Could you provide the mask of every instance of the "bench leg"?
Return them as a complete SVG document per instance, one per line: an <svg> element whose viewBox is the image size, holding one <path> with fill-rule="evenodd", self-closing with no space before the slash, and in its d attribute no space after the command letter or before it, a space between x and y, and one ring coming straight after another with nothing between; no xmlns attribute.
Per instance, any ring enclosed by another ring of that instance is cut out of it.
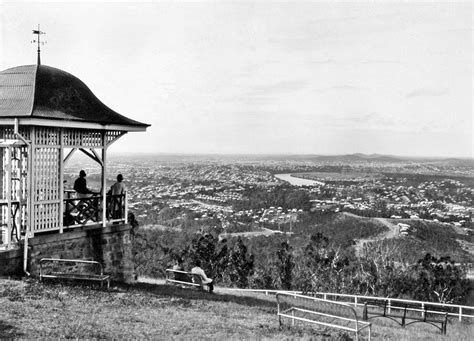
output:
<svg viewBox="0 0 474 341"><path fill-rule="evenodd" d="M369 320L368 319L368 311L367 304L364 305L362 320L363 319L365 321Z"/></svg>
<svg viewBox="0 0 474 341"><path fill-rule="evenodd" d="M448 314L446 313L443 323L442 322L443 331L442 331L445 336L447 331L447 330Z"/></svg>

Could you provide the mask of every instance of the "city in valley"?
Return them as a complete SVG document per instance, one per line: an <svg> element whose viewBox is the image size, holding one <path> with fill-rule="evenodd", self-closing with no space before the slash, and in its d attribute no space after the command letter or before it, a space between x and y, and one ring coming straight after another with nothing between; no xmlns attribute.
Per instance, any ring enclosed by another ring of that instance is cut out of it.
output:
<svg viewBox="0 0 474 341"><path fill-rule="evenodd" d="M123 173L128 190L128 205L142 226L156 226L182 228L190 221L201 229L218 229L221 233L286 231L297 226L301 216L311 214L343 213L362 217L381 218L387 226L397 226L397 235L406 236L413 232L412 222L422 220L450 229L463 236L472 235L474 172L472 159L422 159L356 154L337 156L292 156L162 155L158 154L141 156L111 155L107 181L111 183L117 173ZM91 189L99 190L100 178L99 171L81 159L69 163L65 177L71 187L80 169L85 168ZM471 244L467 238L459 240L468 251Z"/></svg>
<svg viewBox="0 0 474 341"><path fill-rule="evenodd" d="M107 183L111 185L118 174L122 174L126 185L129 214L139 223L134 235L134 259L136 275L143 280L164 279L178 258L184 260L184 269L190 269L195 258L203 259L205 268L218 286L257 290L290 290L372 296L455 304L472 305L474 294L472 287L474 255L473 213L474 172L473 159L415 158L358 154L331 156L291 155L111 155L108 160ZM100 170L83 158L70 159L65 173L66 187L71 187L80 170L86 170L88 186L94 191L100 191Z"/></svg>

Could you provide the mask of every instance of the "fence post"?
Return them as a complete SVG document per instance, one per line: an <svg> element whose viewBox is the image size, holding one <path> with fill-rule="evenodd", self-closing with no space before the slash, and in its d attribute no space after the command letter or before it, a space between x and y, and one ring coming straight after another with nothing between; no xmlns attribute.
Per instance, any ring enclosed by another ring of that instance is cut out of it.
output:
<svg viewBox="0 0 474 341"><path fill-rule="evenodd" d="M325 292L323 295L323 299L326 300L327 300L327 295Z"/></svg>
<svg viewBox="0 0 474 341"><path fill-rule="evenodd" d="M388 300L387 306L388 310L388 314L392 313L391 312L391 301L389 298Z"/></svg>
<svg viewBox="0 0 474 341"><path fill-rule="evenodd" d="M462 308L460 305L459 310L459 322L462 322Z"/></svg>
<svg viewBox="0 0 474 341"><path fill-rule="evenodd" d="M292 312L292 315L293 319L292 317L292 323L291 324L293 328L295 324L294 314L294 310L292 310L291 314Z"/></svg>
<svg viewBox="0 0 474 341"><path fill-rule="evenodd" d="M127 224L128 224L128 199L127 192L124 193L124 197L123 199L125 202L125 207L124 212L125 210L124 215L125 215L124 219L124 223Z"/></svg>
<svg viewBox="0 0 474 341"><path fill-rule="evenodd" d="M425 318L425 304L423 303L421 304L422 310L422 317Z"/></svg>
<svg viewBox="0 0 474 341"><path fill-rule="evenodd" d="M278 296L278 292L276 295L277 305L277 312L279 323L280 328L282 326L282 322L280 312L280 301Z"/></svg>
<svg viewBox="0 0 474 341"><path fill-rule="evenodd" d="M357 309L358 303L358 296L354 296L354 305Z"/></svg>

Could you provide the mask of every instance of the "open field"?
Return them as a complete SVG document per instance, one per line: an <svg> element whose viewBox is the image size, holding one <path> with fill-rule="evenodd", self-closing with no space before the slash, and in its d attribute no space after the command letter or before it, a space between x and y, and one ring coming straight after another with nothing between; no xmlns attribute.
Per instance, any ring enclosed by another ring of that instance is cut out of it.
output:
<svg viewBox="0 0 474 341"><path fill-rule="evenodd" d="M33 280L19 281L0 279L0 338L147 338L226 339L230 338L247 339L277 339L348 340L354 336L332 329L304 325L299 323L293 328L279 328L274 297L257 294L236 293L218 287L215 295L188 289L183 289L162 284L148 284L142 283L131 286L114 287L109 291L103 291L87 287L52 284L44 285ZM392 322L380 319L373 321L373 339L392 340L467 340L474 334L474 324L452 322L448 326L447 336L443 336L432 326L420 324L413 325L403 329Z"/></svg>

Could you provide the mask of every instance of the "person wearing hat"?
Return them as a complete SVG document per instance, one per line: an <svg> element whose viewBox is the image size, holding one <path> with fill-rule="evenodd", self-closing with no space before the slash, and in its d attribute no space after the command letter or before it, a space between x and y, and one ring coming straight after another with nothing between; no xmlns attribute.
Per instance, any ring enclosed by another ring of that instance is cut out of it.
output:
<svg viewBox="0 0 474 341"><path fill-rule="evenodd" d="M76 179L74 185L74 190L75 190L77 194L77 198L85 198L89 197L92 192L87 187L87 183L85 178L86 174L84 170L81 170L79 174L79 178Z"/></svg>

